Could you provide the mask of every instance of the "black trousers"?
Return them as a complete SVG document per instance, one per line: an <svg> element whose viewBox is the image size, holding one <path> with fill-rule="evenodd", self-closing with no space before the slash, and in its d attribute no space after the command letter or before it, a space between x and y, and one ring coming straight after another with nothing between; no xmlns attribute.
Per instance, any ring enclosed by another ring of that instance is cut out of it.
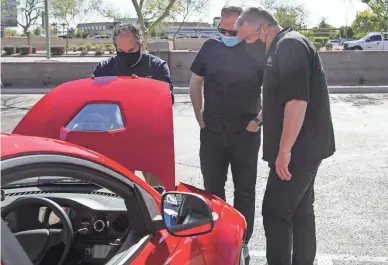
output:
<svg viewBox="0 0 388 265"><path fill-rule="evenodd" d="M255 133L246 131L230 133L226 132L221 134L217 134L205 128L201 130L200 140L201 140L200 150L201 170L203 175L205 190L225 200L225 186L229 165L230 163L234 185L234 207L245 217L247 224L247 229L246 242L247 244L253 232L255 212L255 190L257 175L258 152L260 147L261 137L261 130Z"/></svg>
<svg viewBox="0 0 388 265"><path fill-rule="evenodd" d="M315 219L313 206L314 200L314 181L321 161L314 161L310 160L304 155L299 156L293 155L288 169L292 175L291 181L282 181L278 176L274 165L270 167L270 171L263 202L262 211L264 228L267 241L266 248L266 253L268 265L313 265L316 253L316 242Z"/></svg>

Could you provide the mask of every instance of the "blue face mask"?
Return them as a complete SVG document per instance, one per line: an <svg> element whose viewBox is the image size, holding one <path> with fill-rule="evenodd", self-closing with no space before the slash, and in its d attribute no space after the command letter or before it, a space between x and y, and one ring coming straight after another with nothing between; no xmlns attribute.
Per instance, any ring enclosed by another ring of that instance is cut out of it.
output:
<svg viewBox="0 0 388 265"><path fill-rule="evenodd" d="M241 40L237 37L227 37L223 35L221 35L221 40L227 47L231 47L235 46L241 42Z"/></svg>

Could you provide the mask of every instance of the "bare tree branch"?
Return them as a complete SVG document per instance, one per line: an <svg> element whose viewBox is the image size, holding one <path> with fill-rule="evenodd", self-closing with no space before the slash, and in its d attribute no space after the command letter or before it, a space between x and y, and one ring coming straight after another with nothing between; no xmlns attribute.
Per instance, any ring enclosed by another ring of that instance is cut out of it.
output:
<svg viewBox="0 0 388 265"><path fill-rule="evenodd" d="M170 15L170 11L173 6L177 0L169 0L169 3L161 16L150 25L148 29L151 29L157 25ZM132 0L135 1L137 0Z"/></svg>

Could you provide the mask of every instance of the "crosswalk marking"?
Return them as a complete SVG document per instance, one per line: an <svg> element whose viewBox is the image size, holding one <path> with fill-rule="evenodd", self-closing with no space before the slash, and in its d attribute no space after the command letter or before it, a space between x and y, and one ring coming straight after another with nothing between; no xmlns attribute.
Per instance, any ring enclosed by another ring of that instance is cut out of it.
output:
<svg viewBox="0 0 388 265"><path fill-rule="evenodd" d="M320 265L333 265L333 260L344 261L365 262L376 262L381 263L388 264L388 257L368 256L349 255L341 254L326 254L320 253L316 255L317 264ZM265 251L251 250L249 252L251 257L258 257L265 258L266 254Z"/></svg>

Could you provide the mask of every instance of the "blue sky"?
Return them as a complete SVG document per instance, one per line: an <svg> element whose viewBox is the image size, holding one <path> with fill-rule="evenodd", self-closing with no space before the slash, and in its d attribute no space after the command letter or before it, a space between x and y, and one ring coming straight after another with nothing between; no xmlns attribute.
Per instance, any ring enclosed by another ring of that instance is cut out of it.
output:
<svg viewBox="0 0 388 265"><path fill-rule="evenodd" d="M312 27L317 25L322 17L326 18L328 22L334 26L339 27L346 24L347 20L350 25L355 17L357 12L369 8L359 0L278 0L281 2L289 4L302 4L306 9L308 13L308 27ZM226 3L230 4L239 5L245 7L257 5L263 0L209 0L209 5L206 11L199 16L196 16L189 19L192 20L199 21L198 20L211 23L214 17L219 15L221 9ZM104 0L104 3L108 6L121 10L122 14L132 17L137 17L131 0ZM88 15L87 18L78 19L74 21L74 25L80 22L85 22L110 21L110 20L98 15Z"/></svg>

